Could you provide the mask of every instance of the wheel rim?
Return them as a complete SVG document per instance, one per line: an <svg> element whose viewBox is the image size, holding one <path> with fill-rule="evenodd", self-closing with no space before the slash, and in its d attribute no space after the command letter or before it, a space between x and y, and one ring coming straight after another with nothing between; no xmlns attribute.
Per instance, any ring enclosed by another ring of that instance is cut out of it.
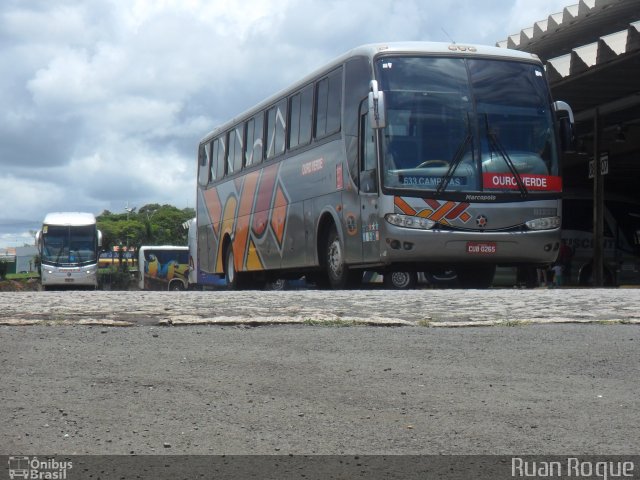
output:
<svg viewBox="0 0 640 480"><path fill-rule="evenodd" d="M408 273L404 272L392 272L391 277L392 284L397 288L406 288L410 282L410 278Z"/></svg>
<svg viewBox="0 0 640 480"><path fill-rule="evenodd" d="M328 266L331 273L335 278L339 278L342 273L343 266L341 245L339 241L336 237L330 245L328 251Z"/></svg>

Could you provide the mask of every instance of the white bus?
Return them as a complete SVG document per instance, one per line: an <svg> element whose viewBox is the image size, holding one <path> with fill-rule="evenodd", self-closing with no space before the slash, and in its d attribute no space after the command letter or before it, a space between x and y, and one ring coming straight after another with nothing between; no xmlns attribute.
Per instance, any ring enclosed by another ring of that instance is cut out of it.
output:
<svg viewBox="0 0 640 480"><path fill-rule="evenodd" d="M161 246L141 246L138 251L139 283L139 288L143 290L170 290L179 291L188 289L189 285L189 247L185 246L175 246L163 245Z"/></svg>
<svg viewBox="0 0 640 480"><path fill-rule="evenodd" d="M360 46L204 136L199 145L197 184L197 238L198 278L224 276L230 288L257 286L271 280L304 275L319 287L344 288L360 284L364 270L387 274L395 272L437 272L454 269L461 286L483 288L490 287L497 264L542 265L553 262L559 249L561 213L560 145L569 145L573 116L567 104L552 101L543 65L535 55L492 47L412 42Z"/></svg>
<svg viewBox="0 0 640 480"><path fill-rule="evenodd" d="M97 288L98 282L97 272L98 268L98 254L102 241L102 234L97 228L95 216L91 213L77 212L56 212L47 214L44 219L42 229L37 232L36 240L41 260L41 284L44 290L51 287L82 287Z"/></svg>

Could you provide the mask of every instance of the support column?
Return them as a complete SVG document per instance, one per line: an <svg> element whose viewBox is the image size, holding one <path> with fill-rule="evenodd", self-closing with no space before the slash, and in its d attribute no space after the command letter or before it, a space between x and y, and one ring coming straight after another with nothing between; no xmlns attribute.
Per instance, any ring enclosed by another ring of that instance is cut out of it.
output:
<svg viewBox="0 0 640 480"><path fill-rule="evenodd" d="M592 273L593 285L597 287L602 287L604 283L604 229L603 223L604 201L604 179L602 173L601 154L600 149L602 126L599 110L596 108L594 119L594 172L593 195L593 258Z"/></svg>

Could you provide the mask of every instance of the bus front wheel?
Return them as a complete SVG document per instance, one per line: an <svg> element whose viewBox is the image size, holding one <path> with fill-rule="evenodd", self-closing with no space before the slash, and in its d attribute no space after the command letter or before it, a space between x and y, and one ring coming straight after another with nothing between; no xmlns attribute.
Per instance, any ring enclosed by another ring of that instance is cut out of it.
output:
<svg viewBox="0 0 640 480"><path fill-rule="evenodd" d="M334 289L342 289L355 287L360 284L362 276L362 271L350 271L345 264L345 257L344 246L337 232L335 226L332 226L327 237L325 248L325 262L327 279L330 287Z"/></svg>

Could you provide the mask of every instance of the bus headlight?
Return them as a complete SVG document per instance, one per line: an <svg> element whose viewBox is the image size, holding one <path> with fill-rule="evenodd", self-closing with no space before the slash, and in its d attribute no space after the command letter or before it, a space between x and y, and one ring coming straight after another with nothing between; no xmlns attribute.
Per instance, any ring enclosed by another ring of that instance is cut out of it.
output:
<svg viewBox="0 0 640 480"><path fill-rule="evenodd" d="M419 217L407 215L397 214L385 214L385 220L389 223L393 225L407 228L428 230L434 228L435 222L431 220Z"/></svg>
<svg viewBox="0 0 640 480"><path fill-rule="evenodd" d="M561 219L559 216L540 218L528 221L524 224L531 230L546 230L559 228L561 224Z"/></svg>

